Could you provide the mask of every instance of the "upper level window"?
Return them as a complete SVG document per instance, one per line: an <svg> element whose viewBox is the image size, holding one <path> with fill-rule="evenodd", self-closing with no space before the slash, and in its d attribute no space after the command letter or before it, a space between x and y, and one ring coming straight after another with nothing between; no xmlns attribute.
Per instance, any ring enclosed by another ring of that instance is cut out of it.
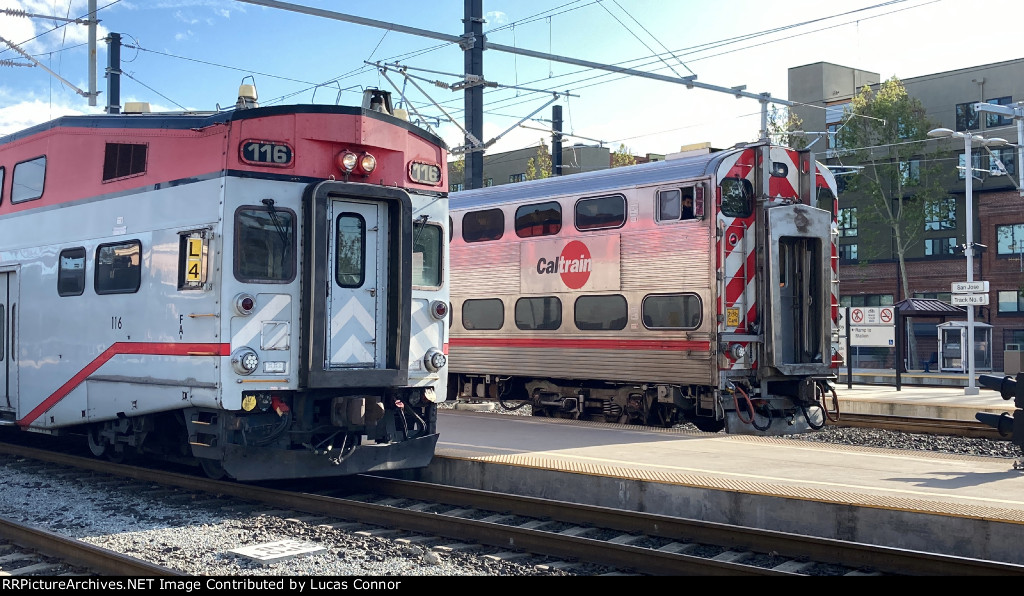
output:
<svg viewBox="0 0 1024 596"><path fill-rule="evenodd" d="M86 270L85 264L86 256L86 249L81 247L62 250L59 256L58 265L57 287L59 296L73 296L82 295L84 291Z"/></svg>
<svg viewBox="0 0 1024 596"><path fill-rule="evenodd" d="M125 242L99 245L96 252L96 260L94 286L96 293L100 295L137 292L141 284L141 243L136 240Z"/></svg>
<svg viewBox="0 0 1024 596"><path fill-rule="evenodd" d="M982 157L981 152L984 150L978 149L971 152L971 172L974 177L977 178L982 170ZM961 153L958 157L958 178L961 180L965 180L965 156Z"/></svg>
<svg viewBox="0 0 1024 596"><path fill-rule="evenodd" d="M295 278L295 228L296 216L292 210L270 207L252 207L239 207L235 214L234 276L238 281L249 282L287 283Z"/></svg>
<svg viewBox="0 0 1024 596"><path fill-rule="evenodd" d="M132 175L146 173L147 159L148 146L143 144L111 143L106 143L103 173L103 182Z"/></svg>
<svg viewBox="0 0 1024 596"><path fill-rule="evenodd" d="M860 294L854 295L841 296L840 301L841 306L861 307L866 306L893 306L893 296L890 294Z"/></svg>
<svg viewBox="0 0 1024 596"><path fill-rule="evenodd" d="M853 237L858 235L857 208L852 208L839 209L838 220L839 235L842 237Z"/></svg>
<svg viewBox="0 0 1024 596"><path fill-rule="evenodd" d="M458 192L462 191L464 187L464 183L457 183L453 184L450 184L449 191L450 192Z"/></svg>
<svg viewBox="0 0 1024 596"><path fill-rule="evenodd" d="M925 230L930 231L956 229L956 223L955 217L956 211L956 205L955 200L951 197L935 199L927 202L924 207L925 213Z"/></svg>
<svg viewBox="0 0 1024 596"><path fill-rule="evenodd" d="M849 100L844 102L826 106L825 111L826 130L829 132L826 136L827 144L827 148L832 150L841 148L837 135L838 131L842 126L846 111L850 106Z"/></svg>
<svg viewBox="0 0 1024 596"><path fill-rule="evenodd" d="M0 166L0 204L2 204L4 195L5 168Z"/></svg>
<svg viewBox="0 0 1024 596"><path fill-rule="evenodd" d="M521 182L526 180L526 173L516 173L518 174L513 174L509 176L509 183Z"/></svg>
<svg viewBox="0 0 1024 596"><path fill-rule="evenodd" d="M905 186L912 186L920 183L920 160L910 160L908 161L899 163L899 168L901 179L901 184Z"/></svg>
<svg viewBox="0 0 1024 596"><path fill-rule="evenodd" d="M945 255L953 255L957 246L955 237L947 237L945 238L926 238L924 241L924 250L926 256Z"/></svg>
<svg viewBox="0 0 1024 596"><path fill-rule="evenodd" d="M529 237L551 235L557 234L561 228L562 222L561 205L555 201L523 206L517 209L515 219L515 229L518 237Z"/></svg>
<svg viewBox="0 0 1024 596"><path fill-rule="evenodd" d="M17 203L37 199L42 196L43 192L46 168L46 157L42 156L37 158L16 164L13 173L11 196L12 203Z"/></svg>
<svg viewBox="0 0 1024 596"><path fill-rule="evenodd" d="M493 185L493 178L486 178L484 181L484 187L492 187Z"/></svg>
<svg viewBox="0 0 1024 596"><path fill-rule="evenodd" d="M590 230L620 227L625 224L626 212L626 198L622 195L611 195L602 197L586 198L578 200L575 206L575 225L578 230Z"/></svg>
<svg viewBox="0 0 1024 596"><path fill-rule="evenodd" d="M980 129L980 120L977 113L974 108L974 102L956 104L955 110L956 116L956 131L975 130Z"/></svg>
<svg viewBox="0 0 1024 596"><path fill-rule="evenodd" d="M419 225L414 231L412 262L412 282L414 286L438 287L442 286L443 256L443 229L437 225Z"/></svg>
<svg viewBox="0 0 1024 596"><path fill-rule="evenodd" d="M858 245L854 243L855 244L840 244L838 247L838 255L841 261L853 262L858 260Z"/></svg>
<svg viewBox="0 0 1024 596"><path fill-rule="evenodd" d="M1006 174L1015 177L1017 170L1016 164L1017 160L1017 148L993 148L989 161L989 171L991 176L1000 176Z"/></svg>
<svg viewBox="0 0 1024 596"><path fill-rule="evenodd" d="M499 209L490 209L480 211L466 212L462 218L462 237L466 243L501 239L504 229L504 213Z"/></svg>
<svg viewBox="0 0 1024 596"><path fill-rule="evenodd" d="M1013 118L991 113L986 113L985 116L986 124L986 128L990 128L1004 126L1010 126L1013 122ZM1012 96L1005 96L1002 97L987 99L985 103L997 105L1008 105L1012 103Z"/></svg>

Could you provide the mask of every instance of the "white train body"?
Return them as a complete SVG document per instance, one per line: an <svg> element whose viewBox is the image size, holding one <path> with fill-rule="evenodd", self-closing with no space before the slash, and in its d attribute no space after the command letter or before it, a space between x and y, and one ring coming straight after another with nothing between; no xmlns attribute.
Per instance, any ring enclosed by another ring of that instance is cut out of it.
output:
<svg viewBox="0 0 1024 596"><path fill-rule="evenodd" d="M435 402L445 399L448 284L444 144L437 137L389 115L358 108L327 106L285 106L200 114L132 114L66 117L0 139L0 301L3 347L0 357L0 424L45 433L83 432L96 455L150 453L199 462L209 474L247 480L333 476L428 465L437 442Z"/></svg>
<svg viewBox="0 0 1024 596"><path fill-rule="evenodd" d="M835 239L836 188L834 176L809 154L763 143L724 151L654 163L452 193L452 314L449 399L469 401L501 400L508 407L529 403L537 415L666 426L691 421L703 429L743 433L783 434L821 427L828 412L824 400L834 386L836 362L837 266ZM692 198L694 212L679 206Z"/></svg>

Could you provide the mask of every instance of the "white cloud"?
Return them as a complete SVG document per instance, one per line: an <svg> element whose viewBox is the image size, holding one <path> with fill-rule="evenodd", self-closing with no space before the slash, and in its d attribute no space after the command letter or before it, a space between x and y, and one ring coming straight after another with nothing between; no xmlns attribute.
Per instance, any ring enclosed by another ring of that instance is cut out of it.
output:
<svg viewBox="0 0 1024 596"><path fill-rule="evenodd" d="M65 105L53 105L46 101L38 99L22 100L12 105L0 108L0 136L7 135L49 120L69 115L80 115L84 113L79 109ZM0 99L4 98L7 94L0 90Z"/></svg>
<svg viewBox="0 0 1024 596"><path fill-rule="evenodd" d="M488 25L502 25L508 22L508 18L506 13L499 11L488 11L484 14Z"/></svg>

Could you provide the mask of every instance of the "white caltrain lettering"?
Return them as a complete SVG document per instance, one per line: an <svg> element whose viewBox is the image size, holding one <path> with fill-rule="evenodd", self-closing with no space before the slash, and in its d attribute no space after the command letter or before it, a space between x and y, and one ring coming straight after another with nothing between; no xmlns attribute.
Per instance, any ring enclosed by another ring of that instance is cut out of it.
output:
<svg viewBox="0 0 1024 596"><path fill-rule="evenodd" d="M540 258L537 264L537 274L554 274L584 272L592 272L593 259L580 254L580 257L575 259L567 259L562 257L558 257L550 261L544 258Z"/></svg>

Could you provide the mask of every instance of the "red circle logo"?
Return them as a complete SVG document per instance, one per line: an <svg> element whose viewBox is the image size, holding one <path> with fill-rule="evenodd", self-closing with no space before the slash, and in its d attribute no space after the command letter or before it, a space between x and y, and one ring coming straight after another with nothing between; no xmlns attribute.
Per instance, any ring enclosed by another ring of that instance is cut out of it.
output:
<svg viewBox="0 0 1024 596"><path fill-rule="evenodd" d="M590 276L592 268L592 261L591 254L587 246L579 241L572 241L565 246L561 252L559 272L563 282L569 289L579 289L586 284Z"/></svg>

